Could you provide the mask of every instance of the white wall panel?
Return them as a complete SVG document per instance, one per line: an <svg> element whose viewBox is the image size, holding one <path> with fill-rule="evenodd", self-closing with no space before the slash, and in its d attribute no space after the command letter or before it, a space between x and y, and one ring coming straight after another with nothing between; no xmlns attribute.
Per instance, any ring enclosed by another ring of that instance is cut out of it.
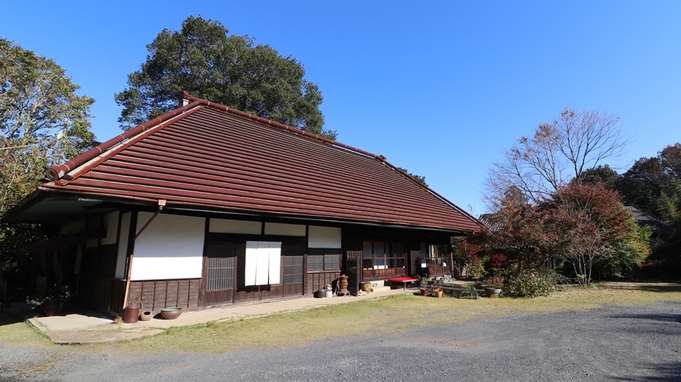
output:
<svg viewBox="0 0 681 382"><path fill-rule="evenodd" d="M342 237L341 228L331 227L309 226L308 231L308 248L336 248L340 249L342 246Z"/></svg>
<svg viewBox="0 0 681 382"><path fill-rule="evenodd" d="M186 278L201 278L202 272L205 218L174 215L160 213L149 225L136 240L135 246L131 280L175 279ZM152 213L141 212L138 216L137 225L137 233L144 226L151 217Z"/></svg>
<svg viewBox="0 0 681 382"><path fill-rule="evenodd" d="M219 219L210 218L209 232L216 233L250 234L254 234L258 235L261 234L262 224L261 222L239 220Z"/></svg>
<svg viewBox="0 0 681 382"><path fill-rule="evenodd" d="M277 223L273 223L265 222L265 235L271 235L294 236L305 236L306 232L306 225L291 224Z"/></svg>

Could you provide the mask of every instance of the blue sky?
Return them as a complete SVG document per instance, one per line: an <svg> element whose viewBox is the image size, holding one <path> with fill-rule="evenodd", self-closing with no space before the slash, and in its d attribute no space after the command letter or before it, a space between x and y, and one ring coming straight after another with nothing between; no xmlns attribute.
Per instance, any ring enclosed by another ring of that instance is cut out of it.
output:
<svg viewBox="0 0 681 382"><path fill-rule="evenodd" d="M338 141L387 157L390 163L425 177L429 186L475 216L486 211L482 196L489 169L518 138L531 135L538 124L552 121L565 107L605 111L620 116L625 133L632 138L623 156L608 163L622 173L639 157L655 156L663 147L681 141L681 1L371 1L164 1L162 8L145 2L39 1L5 3L0 14L0 36L56 61L81 88L80 93L95 98L93 130L101 142L121 132L116 121L120 113L113 96L125 88L128 74L137 71L146 58L148 45L163 28L179 30L184 19L192 15L220 21L232 34L248 35L305 64L307 80L317 83L324 97L325 128L339 131Z"/></svg>

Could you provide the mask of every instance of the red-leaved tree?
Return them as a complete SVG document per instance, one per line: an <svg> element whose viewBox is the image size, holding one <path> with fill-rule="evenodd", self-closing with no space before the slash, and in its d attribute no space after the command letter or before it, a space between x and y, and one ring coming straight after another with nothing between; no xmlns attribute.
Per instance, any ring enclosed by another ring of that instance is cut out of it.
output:
<svg viewBox="0 0 681 382"><path fill-rule="evenodd" d="M478 239L491 253L504 255L521 269L526 268L533 268L541 265L552 256L552 244L556 241L553 237L554 231L544 229L547 217L546 212L537 207L524 202L511 199L503 199L501 208L495 213L487 216L488 223L490 227L489 231L483 233Z"/></svg>
<svg viewBox="0 0 681 382"><path fill-rule="evenodd" d="M545 203L540 208L546 212L545 229L552 232L551 237L555 240L552 244L554 251L572 265L579 284L590 285L594 264L607 259L613 254L620 243L630 237L631 225L627 224L632 217L620 202L619 194L603 183L588 183L574 182L559 188L553 195L551 200Z"/></svg>

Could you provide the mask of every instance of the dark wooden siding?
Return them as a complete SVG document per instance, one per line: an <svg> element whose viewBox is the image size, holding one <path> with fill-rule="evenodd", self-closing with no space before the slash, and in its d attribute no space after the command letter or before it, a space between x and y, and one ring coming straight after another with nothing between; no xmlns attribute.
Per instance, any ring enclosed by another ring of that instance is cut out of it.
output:
<svg viewBox="0 0 681 382"><path fill-rule="evenodd" d="M195 309L199 307L199 292L201 279L177 279L173 280L158 280L132 281L130 284L130 292L128 301L133 302L139 300L142 302L142 308L146 311L158 312L162 309L168 307L180 307L186 309Z"/></svg>
<svg viewBox="0 0 681 382"><path fill-rule="evenodd" d="M398 276L402 276L406 274L406 271L404 267L400 268L375 269L368 269L363 271L363 280L378 280L385 279L389 277Z"/></svg>
<svg viewBox="0 0 681 382"><path fill-rule="evenodd" d="M329 284L335 286L337 280L341 272L335 271L333 272L320 272L308 273L306 274L305 291L305 295L313 295L314 291L318 290L325 287Z"/></svg>
<svg viewBox="0 0 681 382"><path fill-rule="evenodd" d="M109 278L100 277L96 279L94 291L95 291L95 301L93 305L96 309L107 314L122 315L123 311L123 303L125 292L125 281Z"/></svg>

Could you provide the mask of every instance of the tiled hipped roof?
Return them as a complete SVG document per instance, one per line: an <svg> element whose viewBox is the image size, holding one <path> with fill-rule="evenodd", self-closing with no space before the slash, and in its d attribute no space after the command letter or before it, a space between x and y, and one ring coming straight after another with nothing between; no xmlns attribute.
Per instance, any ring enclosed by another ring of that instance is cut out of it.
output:
<svg viewBox="0 0 681 382"><path fill-rule="evenodd" d="M388 163L381 157L256 117L193 97L193 103L175 112L148 123L135 134L110 148L112 140L62 166L51 169L52 174L66 175L42 186L49 188L92 195L150 200L165 199L168 206L183 204L237 212L261 213L287 216L400 225L451 230L478 231L482 224L464 211Z"/></svg>

